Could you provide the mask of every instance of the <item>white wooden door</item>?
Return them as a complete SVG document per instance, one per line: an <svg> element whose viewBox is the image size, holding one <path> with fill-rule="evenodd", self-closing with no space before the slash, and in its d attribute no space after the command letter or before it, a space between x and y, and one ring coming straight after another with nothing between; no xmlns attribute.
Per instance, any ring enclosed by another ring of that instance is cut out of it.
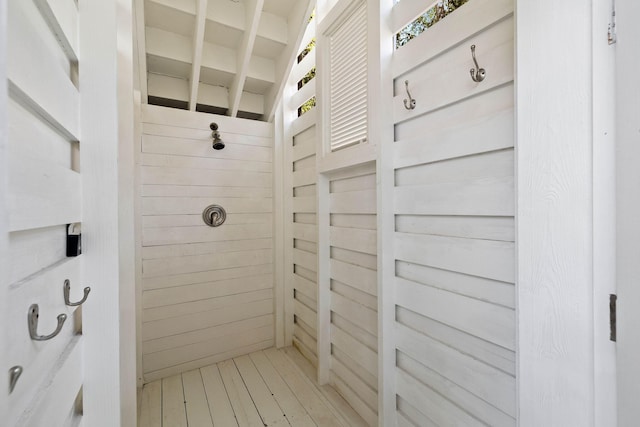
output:
<svg viewBox="0 0 640 427"><path fill-rule="evenodd" d="M128 157L118 151L131 135L126 133L128 121L118 122L119 110L128 111L126 102L119 106L115 103L121 87L132 81L131 71L127 69L127 32L117 39L117 13L130 22L130 6L116 7L116 1L94 3L72 0L8 0L0 30L7 39L6 51L0 49L5 60L8 96L2 99L1 111L8 113L0 121L6 131L6 168L1 168L7 191L1 193L2 205L7 210L6 223L0 220L0 242L7 240L7 265L2 268L3 301L8 305L2 312L3 373L10 375L10 368L21 373L7 397L1 424L9 426L135 425L135 372L128 367L135 366L134 340L124 341L121 324L129 321L133 303L133 279L128 293L118 284L127 279L127 266L134 262L119 260L119 254L126 254L126 240L118 237L133 220L122 216L127 211L118 202L123 192L118 183L128 172ZM83 255L67 256L67 224L82 223ZM123 42L120 69L116 72L117 42ZM37 325L29 329L28 320L38 307ZM64 288L67 282L70 290L66 303ZM86 296L88 300L82 305L74 305ZM132 88L127 92L133 105ZM85 289L90 285L93 291L87 295Z"/></svg>
<svg viewBox="0 0 640 427"><path fill-rule="evenodd" d="M394 251L395 334L396 360L394 372L397 404L394 422L400 425L475 425L516 426L516 377L514 131L514 35L513 0L488 1L472 0L394 52L392 64L395 97L393 101L395 138L392 151L394 175L393 206L395 216ZM394 31L401 29L410 19L421 12L422 2L406 1L396 3ZM472 81L472 45L480 67L486 69L486 77L480 82ZM412 110L408 101L407 86L416 103Z"/></svg>
<svg viewBox="0 0 640 427"><path fill-rule="evenodd" d="M617 375L618 426L624 427L637 425L640 418L640 406L637 401L640 396L640 366L638 362L640 354L640 312L638 308L640 301L640 113L640 84L637 77L637 71L640 66L640 56L638 52L638 42L640 38L640 29L637 24L640 13L640 3L633 0L618 0L617 5L617 38L616 49L617 89L616 122L617 128L617 268Z"/></svg>

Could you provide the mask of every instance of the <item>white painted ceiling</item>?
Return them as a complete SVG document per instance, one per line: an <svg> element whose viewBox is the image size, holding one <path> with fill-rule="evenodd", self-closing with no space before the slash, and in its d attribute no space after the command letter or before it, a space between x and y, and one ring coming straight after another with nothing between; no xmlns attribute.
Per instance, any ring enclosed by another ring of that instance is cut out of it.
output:
<svg viewBox="0 0 640 427"><path fill-rule="evenodd" d="M150 103L270 121L274 115L276 103L280 98L285 79L298 53L300 41L312 9L311 0L136 0L136 33L141 93Z"/></svg>

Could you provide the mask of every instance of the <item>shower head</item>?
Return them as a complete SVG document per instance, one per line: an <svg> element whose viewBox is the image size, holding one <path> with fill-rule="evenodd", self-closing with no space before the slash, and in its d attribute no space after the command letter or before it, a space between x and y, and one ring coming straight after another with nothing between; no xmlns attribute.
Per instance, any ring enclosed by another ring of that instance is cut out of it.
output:
<svg viewBox="0 0 640 427"><path fill-rule="evenodd" d="M223 141L222 141L220 137L220 133L218 131L218 127L217 123L210 123L210 129L212 130L213 146L212 144L213 149L218 150L224 149L225 145Z"/></svg>

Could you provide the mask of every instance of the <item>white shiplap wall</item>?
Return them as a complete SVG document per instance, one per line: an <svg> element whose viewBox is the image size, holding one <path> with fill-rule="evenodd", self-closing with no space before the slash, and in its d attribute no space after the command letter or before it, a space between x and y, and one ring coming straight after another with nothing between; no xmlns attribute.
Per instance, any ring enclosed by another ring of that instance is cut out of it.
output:
<svg viewBox="0 0 640 427"><path fill-rule="evenodd" d="M273 124L144 105L143 110L143 130L140 161L141 179L140 209L142 233L141 250L142 288L142 362L145 382L272 346L274 342L273 273L273 224L272 190ZM219 204L227 210L227 221L218 228L207 227L202 220L202 212L209 204ZM226 147L218 151L212 149L210 122L216 122Z"/></svg>
<svg viewBox="0 0 640 427"><path fill-rule="evenodd" d="M510 426L516 425L515 334L514 154L513 67L513 2L509 0L492 1L473 0L394 53L393 68L395 90L394 109L395 134L394 153L395 270L396 320L395 328L397 413L398 421L418 425L440 425L444 424ZM476 44L478 61L487 71L487 78L479 84L470 80L469 69L473 66L470 49L471 44ZM417 104L415 110L406 110L402 104L405 79Z"/></svg>
<svg viewBox="0 0 640 427"><path fill-rule="evenodd" d="M331 345L330 382L369 425L377 425L377 393L378 381L377 350L378 346L377 285L376 185L375 162L361 166L357 166L332 174L329 179L330 221L329 243L330 247L330 258L329 262L331 323L330 338Z"/></svg>

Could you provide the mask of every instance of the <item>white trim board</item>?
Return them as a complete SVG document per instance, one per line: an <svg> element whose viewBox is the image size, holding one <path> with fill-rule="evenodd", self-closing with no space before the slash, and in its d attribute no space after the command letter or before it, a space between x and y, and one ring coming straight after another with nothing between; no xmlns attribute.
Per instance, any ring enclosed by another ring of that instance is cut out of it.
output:
<svg viewBox="0 0 640 427"><path fill-rule="evenodd" d="M617 71L616 140L617 156L617 256L618 330L617 334L618 404L618 425L627 427L636 424L640 413L637 397L640 393L640 369L638 365L640 314L636 303L640 300L638 281L640 274L638 259L638 246L640 230L638 223L638 212L640 212L640 201L638 189L639 175L638 161L640 157L638 131L638 114L640 110L639 95L640 87L635 77L634 68L639 66L637 51L637 42L640 32L637 21L640 16L640 4L632 0L620 0L616 1L618 41L616 45L617 55L616 61Z"/></svg>
<svg viewBox="0 0 640 427"><path fill-rule="evenodd" d="M565 425L594 426L593 295L593 213L592 124L593 80L590 72L575 72L592 69L592 5L578 0L564 1L561 9L551 0L533 2L517 0L516 15L516 142L517 312L518 324L517 339L518 417L520 426ZM553 19L548 15L551 8L555 11Z"/></svg>

